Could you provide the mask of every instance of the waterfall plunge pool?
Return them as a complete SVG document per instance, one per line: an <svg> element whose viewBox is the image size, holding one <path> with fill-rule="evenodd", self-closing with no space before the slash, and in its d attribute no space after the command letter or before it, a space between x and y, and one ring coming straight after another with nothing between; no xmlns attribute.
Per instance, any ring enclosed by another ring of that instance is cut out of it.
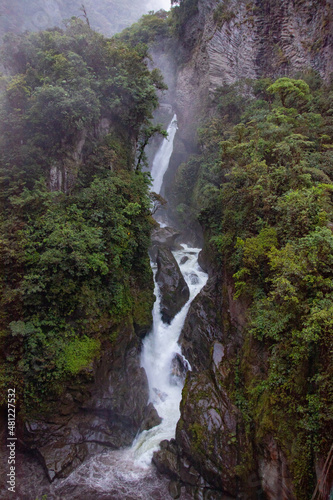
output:
<svg viewBox="0 0 333 500"><path fill-rule="evenodd" d="M79 467L67 478L57 483L56 490L63 500L88 499L95 497L102 500L165 500L169 497L168 486L168 479L160 476L151 464L151 460L154 452L159 449L159 444L162 440L174 438L176 427L180 414L179 406L182 394L182 383L171 378L171 363L175 354L182 356L178 341L190 304L206 283L208 278L206 273L201 269L198 263L198 256L200 249L182 245L184 249L173 252L190 291L190 298L179 313L175 317L169 325L162 322L160 311L160 296L158 288L155 283L155 292L157 299L154 306L153 315L153 326L151 332L144 338L141 362L147 373L150 392L150 398L163 421L159 425L147 431L141 432L134 441L131 447L122 450L108 451L93 457ZM183 492L180 499L185 500L192 498Z"/></svg>

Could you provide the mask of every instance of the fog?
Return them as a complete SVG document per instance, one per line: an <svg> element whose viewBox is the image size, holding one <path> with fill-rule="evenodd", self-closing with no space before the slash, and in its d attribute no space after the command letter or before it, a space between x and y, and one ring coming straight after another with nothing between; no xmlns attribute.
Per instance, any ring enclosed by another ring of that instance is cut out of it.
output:
<svg viewBox="0 0 333 500"><path fill-rule="evenodd" d="M155 11L160 9L169 10L171 5L170 2L170 0L149 0L146 2L148 10L155 10Z"/></svg>
<svg viewBox="0 0 333 500"><path fill-rule="evenodd" d="M37 31L56 26L63 26L63 21L73 16L82 17L82 3L84 5L92 28L108 36L112 35L122 30L136 21L144 14L151 10L170 9L170 0L51 0L1 0L0 32L0 36L8 32Z"/></svg>

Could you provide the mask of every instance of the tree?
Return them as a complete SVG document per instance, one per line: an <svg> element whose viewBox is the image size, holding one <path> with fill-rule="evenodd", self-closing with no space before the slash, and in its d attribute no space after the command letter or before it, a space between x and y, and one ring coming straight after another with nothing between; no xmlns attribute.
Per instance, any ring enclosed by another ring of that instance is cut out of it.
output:
<svg viewBox="0 0 333 500"><path fill-rule="evenodd" d="M283 107L294 106L297 108L306 106L310 99L310 90L308 84L302 80L297 80L284 77L278 79L271 85L267 88L267 92L271 93L274 95L278 95L281 101Z"/></svg>
<svg viewBox="0 0 333 500"><path fill-rule="evenodd" d="M157 134L160 135L167 139L168 133L164 130L161 124L154 125L150 124L143 127L140 132L137 150L137 158L136 171L140 170L143 165L147 166L147 158L145 154L145 148L148 144L151 138Z"/></svg>

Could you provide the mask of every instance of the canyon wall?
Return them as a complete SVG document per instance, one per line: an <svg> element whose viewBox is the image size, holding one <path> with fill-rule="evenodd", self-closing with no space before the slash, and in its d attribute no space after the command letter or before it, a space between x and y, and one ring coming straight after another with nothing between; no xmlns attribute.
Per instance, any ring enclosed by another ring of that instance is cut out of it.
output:
<svg viewBox="0 0 333 500"><path fill-rule="evenodd" d="M192 371L187 378L181 405L181 418L177 426L176 439L162 444L162 449L154 455L154 463L161 472L186 485L194 498L226 499L231 498L262 498L291 500L296 497L288 460L272 433L262 436L260 443L248 439L249 431L245 432L246 418L235 404L237 391L238 363L242 362L239 354L244 346L243 330L246 323L248 303L233 299L234 291L233 277L227 275L210 254L206 234L205 250L201 259L202 266L209 272L210 280L191 306L181 338L183 351L192 366ZM169 203L169 217L177 226L177 200L174 195L176 174L180 164L198 151L197 129L213 111L212 97L215 89L226 84L232 84L242 79L273 78L284 76L298 77L302 71L315 70L326 82L331 79L333 68L333 13L331 1L291 0L223 1L199 0L197 12L186 20L178 40L159 40L152 49L153 59L165 74L169 89L163 100L165 105L170 105L177 114L179 128L169 169L165 177L163 192ZM248 377L254 376L267 366L267 351L254 341L246 349L248 353L246 361ZM200 240L200 228L193 222L182 228L190 241ZM316 474L319 479L325 457L317 457Z"/></svg>
<svg viewBox="0 0 333 500"><path fill-rule="evenodd" d="M187 159L197 149L196 132L199 125L210 112L210 104L214 90L224 84L232 84L241 79L254 79L264 77L297 76L300 72L311 69L317 71L323 79L328 81L333 71L333 9L331 0L324 0L317 2L310 0L258 0L254 1L236 0L199 0L197 13L187 19L177 42L173 40L158 40L151 51L155 64L162 69L169 90L161 102L171 105L178 118L179 132L176 137L174 152L168 172L165 177L165 195L172 205L173 180L179 164Z"/></svg>

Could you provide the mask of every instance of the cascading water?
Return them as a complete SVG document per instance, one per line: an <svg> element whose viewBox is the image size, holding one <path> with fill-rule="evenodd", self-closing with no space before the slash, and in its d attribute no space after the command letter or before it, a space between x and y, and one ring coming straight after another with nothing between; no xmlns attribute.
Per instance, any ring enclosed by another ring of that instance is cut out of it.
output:
<svg viewBox="0 0 333 500"><path fill-rule="evenodd" d="M182 357L181 350L178 340L191 302L205 284L207 280L207 276L198 265L198 254L200 250L183 245L183 249L174 253L190 292L190 298L183 308L175 317L170 325L163 323L161 318L159 292L157 285L155 287L155 293L157 297L154 307L153 316L154 320L152 332L145 338L142 355L142 365L147 373L150 390L150 398L162 419L162 424L147 431L142 432L133 444L134 453L139 462L143 464L149 464L154 450L158 449L159 443L164 439L170 439L174 437L177 422L179 418L179 407L183 384L181 378L172 374L172 362L176 355ZM185 359L183 365L189 365Z"/></svg>
<svg viewBox="0 0 333 500"><path fill-rule="evenodd" d="M165 439L170 439L174 437L177 422L179 418L179 405L181 400L182 384L181 378L173 376L171 368L172 361L175 355L182 356L178 340L189 308L192 301L206 283L207 277L198 264L198 256L200 249L189 247L183 244L183 249L173 252L190 291L190 298L179 313L175 317L169 325L162 322L160 311L160 296L157 284L155 288L156 300L153 312L153 327L151 333L145 338L142 354L142 366L146 369L150 390L150 398L159 414L163 419L161 424L138 435L131 448L115 451L109 451L91 458L57 486L56 491L63 500L70 500L89 498L97 493L99 499L113 500L165 500L169 497L167 482L159 477L151 463L153 452L159 448L159 443ZM186 494L182 494L182 500L190 498Z"/></svg>
<svg viewBox="0 0 333 500"><path fill-rule="evenodd" d="M173 145L174 139L177 129L177 118L176 113L172 119L167 130L168 137L164 139L154 158L151 171L152 178L153 180L152 191L156 193L160 193L165 173L168 168L172 152L173 152Z"/></svg>
<svg viewBox="0 0 333 500"><path fill-rule="evenodd" d="M177 423L180 415L179 406L182 394L183 380L179 373L173 373L173 359L181 360L182 366L190 368L188 362L183 358L178 341L189 308L192 301L206 283L207 276L198 264L198 256L200 249L182 245L183 249L173 252L190 292L189 299L182 309L174 318L170 324L163 323L160 311L160 294L156 283L155 288L156 299L153 312L153 327L149 335L144 339L141 362L147 374L150 392L150 398L162 420L161 424L139 434L131 447L123 450L109 451L91 458L57 486L56 493L61 495L62 499L79 499L90 498L98 494L98 499L119 500L165 500L169 496L166 479L159 477L151 463L153 452L158 449L161 440L174 438ZM159 194L161 189L163 178L168 166L173 148L173 142L177 128L176 116L175 114L168 128L168 138L164 140L154 159L152 170L153 184L152 190ZM186 493L182 493L182 500L189 498Z"/></svg>

